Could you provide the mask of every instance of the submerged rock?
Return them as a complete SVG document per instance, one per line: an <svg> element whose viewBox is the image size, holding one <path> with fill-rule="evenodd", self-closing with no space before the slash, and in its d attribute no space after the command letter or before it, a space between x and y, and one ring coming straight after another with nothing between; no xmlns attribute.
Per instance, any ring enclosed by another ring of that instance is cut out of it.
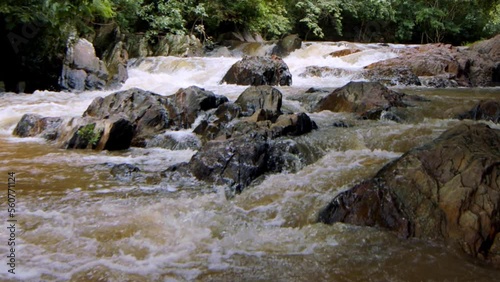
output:
<svg viewBox="0 0 500 282"><path fill-rule="evenodd" d="M274 56L259 57L255 56L247 56L237 62L231 67L222 80L222 83L236 84L241 85L251 85L255 86L264 85L292 85L292 76L285 62L281 58Z"/></svg>
<svg viewBox="0 0 500 282"><path fill-rule="evenodd" d="M330 224L339 221L358 225L377 226L390 229L405 237L431 238L444 241L460 248L469 255L488 260L500 266L499 238L500 227L500 132L483 124L468 125L461 124L445 132L437 139L421 147L413 149L380 170L374 178L366 181L345 192L340 193L320 214L319 221Z"/></svg>
<svg viewBox="0 0 500 282"><path fill-rule="evenodd" d="M480 102L469 111L458 116L459 119L463 119L482 120L492 121L496 123L500 123L500 102L493 100L487 100Z"/></svg>

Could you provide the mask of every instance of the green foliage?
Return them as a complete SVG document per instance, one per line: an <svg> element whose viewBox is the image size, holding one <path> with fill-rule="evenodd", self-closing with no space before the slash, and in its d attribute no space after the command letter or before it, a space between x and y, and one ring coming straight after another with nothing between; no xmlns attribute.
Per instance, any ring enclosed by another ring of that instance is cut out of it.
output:
<svg viewBox="0 0 500 282"><path fill-rule="evenodd" d="M98 131L95 131L95 124L93 123L80 128L77 132L78 137L82 139L85 142L93 146L97 144L100 139L102 134L102 130Z"/></svg>
<svg viewBox="0 0 500 282"><path fill-rule="evenodd" d="M324 37L323 31L319 24L321 20L328 19L334 24L337 32L340 36L342 33L342 18L341 14L342 10L342 1L338 0L324 0L314 1L307 0L303 1L298 1L295 6L302 12L302 16L299 22L305 23L308 28L313 32L313 34L321 38Z"/></svg>

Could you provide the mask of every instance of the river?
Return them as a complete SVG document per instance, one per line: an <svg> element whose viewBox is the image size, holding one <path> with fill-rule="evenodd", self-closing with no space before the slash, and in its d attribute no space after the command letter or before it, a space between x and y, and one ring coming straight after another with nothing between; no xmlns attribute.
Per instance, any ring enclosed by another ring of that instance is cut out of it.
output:
<svg viewBox="0 0 500 282"><path fill-rule="evenodd" d="M38 138L22 139L12 136L13 129L24 113L66 117L81 115L94 98L109 95L112 91L91 91L78 94L40 91L30 94L0 93L0 160L1 194L0 281L497 281L500 271L482 265L451 248L438 243L415 239L403 239L382 230L338 224L331 226L316 223L318 213L336 194L373 175L385 164L412 148L430 141L461 121L453 119L455 113L469 109L480 100L487 98L500 99L500 88L450 89L432 89L416 87L395 89L402 92L421 95L431 100L411 109L412 122L400 123L384 120L374 121L358 120L350 114L325 112L309 114L320 128L296 141L312 148L310 158L315 161L296 173L284 173L267 176L260 184L249 187L233 199L226 199L223 187L207 185L192 179L162 179L156 176L172 164L187 161L197 152L191 150L173 151L156 148L135 148L118 152L82 150L63 150ZM293 74L293 86L279 88L284 95L284 107L301 111L301 104L290 98L312 87L338 87L357 77L354 73L371 63L398 55L376 44L358 46L365 51L340 58L325 57L328 53L345 48L346 43L318 43L310 42L284 59ZM158 57L135 61L129 71L130 77L122 89L137 87L165 95L171 95L180 88L195 85L225 96L234 101L246 87L219 84L224 74L239 57L195 58ZM6 255L9 251L7 244L7 172L16 173L16 275L9 274ZM136 164L148 176L127 181L114 178L110 173L110 165L122 163ZM316 77L299 77L306 67L311 65L344 68L351 71L336 76ZM333 122L342 120L354 126L347 128L332 127ZM265 52L266 48L256 48L252 52ZM177 132L180 139L186 132ZM488 124L500 130L500 125Z"/></svg>

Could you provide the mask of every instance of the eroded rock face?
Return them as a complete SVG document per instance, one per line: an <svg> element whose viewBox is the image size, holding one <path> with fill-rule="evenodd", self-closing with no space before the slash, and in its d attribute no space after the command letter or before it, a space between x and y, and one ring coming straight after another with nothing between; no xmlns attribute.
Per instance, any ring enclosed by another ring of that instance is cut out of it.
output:
<svg viewBox="0 0 500 282"><path fill-rule="evenodd" d="M439 138L428 144L410 151L381 169L374 178L338 195L321 213L319 220L330 224L339 221L360 225L379 226L395 231L401 236L437 239L459 247L469 255L489 260L500 267L499 237L500 225L500 132L483 124L468 125L461 124L443 133Z"/></svg>
<svg viewBox="0 0 500 282"><path fill-rule="evenodd" d="M334 112L351 112L363 115L371 111L386 110L392 107L405 107L406 105L403 99L405 95L391 90L379 83L375 82L351 82L346 85L335 90L325 97L320 100L312 110L316 112L327 110Z"/></svg>
<svg viewBox="0 0 500 282"><path fill-rule="evenodd" d="M241 85L251 85L255 86L264 85L292 85L292 76L285 62L281 58L274 56L259 57L257 56L247 56L233 65L223 78L222 83L236 84Z"/></svg>
<svg viewBox="0 0 500 282"><path fill-rule="evenodd" d="M287 56L294 51L301 48L302 44L302 41L298 35L294 34L290 35L287 35L282 39L278 41L276 45L273 49L272 54L274 54L281 57L285 57Z"/></svg>

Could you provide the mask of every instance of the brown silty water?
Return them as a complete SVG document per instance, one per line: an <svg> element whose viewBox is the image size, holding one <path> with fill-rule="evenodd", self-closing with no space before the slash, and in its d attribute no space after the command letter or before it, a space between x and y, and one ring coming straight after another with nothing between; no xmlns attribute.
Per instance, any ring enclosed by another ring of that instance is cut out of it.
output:
<svg viewBox="0 0 500 282"><path fill-rule="evenodd" d="M86 150L64 150L39 139L20 139L12 136L11 131L23 113L32 112L50 116L80 115L95 96L105 96L110 92L91 92L79 94L42 92L29 95L1 94L0 174L6 179L8 170L17 172L18 266L16 276L8 276L6 263L0 263L0 281L494 281L500 277L500 271L485 266L440 243L414 239L403 239L383 230L338 224L332 226L316 223L318 213L335 195L372 176L385 164L412 148L434 139L447 129L461 122L453 118L482 99L500 99L500 88L458 89L396 88L401 92L423 96L430 101L417 103L409 111L411 118L406 122L359 120L351 114L324 112L309 114L320 129L296 139L300 146L311 148L308 157L312 163L297 172L268 175L261 183L249 187L233 199L226 199L223 187L204 184L193 179L162 179L158 174L170 165L189 160L195 150L172 151L158 148L143 149L135 148L118 152L101 152ZM175 92L176 88L197 84L235 100L245 87L216 84L217 72L208 70L217 61L228 67L236 58L188 58L176 68L162 72L161 67L141 70L141 64L131 71L131 79L123 88L141 86L165 95ZM322 78L317 80L299 80L294 87L279 87L285 96L284 107L300 109L300 104L288 98L303 92L313 84L317 87L337 87L343 84L342 78ZM110 174L110 165L128 163L138 166L146 176L124 181L117 179ZM321 56L322 44L317 44L308 56L300 52L290 58L291 69ZM346 128L333 127L335 121L342 121L353 126ZM359 53L356 62L369 56L379 56L371 49L364 58ZM7 253L7 244L0 244L0 253ZM162 65L155 60L175 60L171 58L156 59L149 63ZM1 202L6 202L6 193L1 193ZM2 231L0 240L5 241L6 232ZM487 123L492 127L500 129L499 124ZM184 79L187 74L195 74L192 79ZM179 132L179 138L190 132Z"/></svg>

